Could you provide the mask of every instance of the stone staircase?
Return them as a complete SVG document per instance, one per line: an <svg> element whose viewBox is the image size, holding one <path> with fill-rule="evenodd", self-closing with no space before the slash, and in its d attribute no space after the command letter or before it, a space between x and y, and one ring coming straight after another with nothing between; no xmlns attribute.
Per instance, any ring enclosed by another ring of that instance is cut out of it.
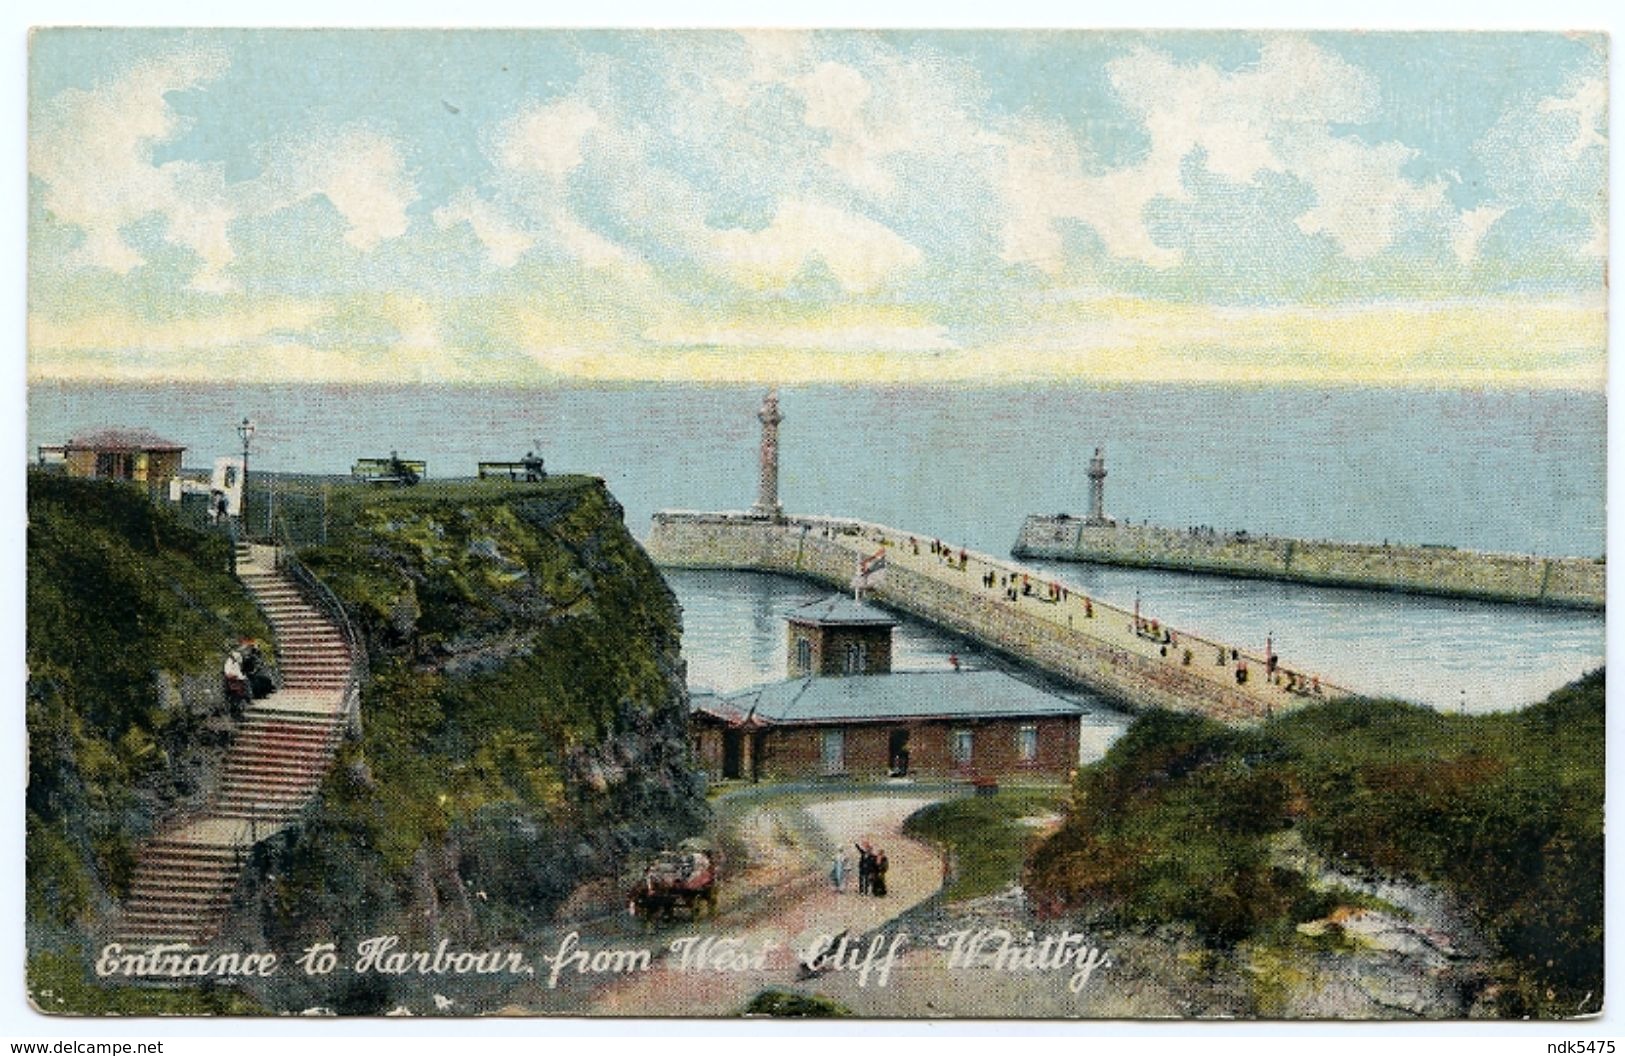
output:
<svg viewBox="0 0 1625 1056"><path fill-rule="evenodd" d="M199 945L211 941L221 925L250 847L289 825L313 797L331 764L349 716L355 662L342 627L303 595L291 577L278 566L276 547L245 544L238 548L237 573L273 625L282 684L276 692L249 705L223 762L220 786L203 811L180 820L147 842L138 861L129 896L113 924L113 940L128 950L175 944Z"/></svg>

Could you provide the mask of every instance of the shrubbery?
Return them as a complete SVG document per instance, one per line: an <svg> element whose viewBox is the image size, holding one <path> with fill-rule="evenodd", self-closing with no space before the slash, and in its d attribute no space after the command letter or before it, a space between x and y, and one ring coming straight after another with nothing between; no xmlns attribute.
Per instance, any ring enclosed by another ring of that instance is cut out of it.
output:
<svg viewBox="0 0 1625 1056"><path fill-rule="evenodd" d="M1053 911L1089 906L1122 922L1184 922L1214 946L1278 934L1331 908L1299 872L1271 865L1267 839L1289 829L1341 867L1442 884L1462 897L1506 956L1501 1005L1507 1015L1568 1015L1602 993L1604 677L1600 670L1522 712L1456 717L1391 701L1344 700L1311 707L1243 732L1190 716L1154 713L1139 719L1102 762L1082 772L1067 823L1028 862L1027 885L1040 906Z"/></svg>

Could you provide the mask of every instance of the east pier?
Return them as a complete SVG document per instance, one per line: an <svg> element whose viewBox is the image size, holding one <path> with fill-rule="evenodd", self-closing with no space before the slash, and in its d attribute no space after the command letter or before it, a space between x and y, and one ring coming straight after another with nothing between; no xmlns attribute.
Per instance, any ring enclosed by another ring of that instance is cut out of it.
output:
<svg viewBox="0 0 1625 1056"><path fill-rule="evenodd" d="M1062 514L1027 516L1012 552L1016 558L1068 561L1287 581L1318 585L1603 612L1606 601L1606 564L1602 558L1554 557L1487 552L1440 546L1361 543L1302 539L1235 532L1115 524L1096 513L1086 519Z"/></svg>

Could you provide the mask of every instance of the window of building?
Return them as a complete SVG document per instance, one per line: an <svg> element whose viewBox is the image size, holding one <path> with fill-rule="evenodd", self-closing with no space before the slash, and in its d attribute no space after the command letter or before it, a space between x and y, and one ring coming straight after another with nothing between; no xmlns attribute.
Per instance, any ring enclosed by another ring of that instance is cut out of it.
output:
<svg viewBox="0 0 1625 1056"><path fill-rule="evenodd" d="M846 674L861 674L866 670L867 648L866 643L856 642L847 644L845 652L845 661L844 670Z"/></svg>
<svg viewBox="0 0 1625 1056"><path fill-rule="evenodd" d="M1017 733L1017 757L1022 762L1031 762L1036 761L1038 754L1038 728L1033 723L1019 726Z"/></svg>
<svg viewBox="0 0 1625 1056"><path fill-rule="evenodd" d="M973 753L973 731L966 729L956 729L950 733L950 743L951 757L956 764L967 764L971 762Z"/></svg>
<svg viewBox="0 0 1625 1056"><path fill-rule="evenodd" d="M812 665L812 646L810 640L803 637L796 640L796 665L798 671L810 672Z"/></svg>
<svg viewBox="0 0 1625 1056"><path fill-rule="evenodd" d="M822 754L823 772L827 774L841 773L845 770L844 747L844 731L839 729L822 731Z"/></svg>
<svg viewBox="0 0 1625 1056"><path fill-rule="evenodd" d="M130 479L133 475L132 460L128 454L99 452L96 455L96 476L101 478Z"/></svg>

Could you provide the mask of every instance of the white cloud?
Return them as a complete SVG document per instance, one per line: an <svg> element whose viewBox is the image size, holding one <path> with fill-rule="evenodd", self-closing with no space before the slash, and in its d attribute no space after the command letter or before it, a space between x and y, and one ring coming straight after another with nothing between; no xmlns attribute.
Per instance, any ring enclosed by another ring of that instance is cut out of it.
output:
<svg viewBox="0 0 1625 1056"><path fill-rule="evenodd" d="M1607 82L1602 77L1591 77L1581 81L1570 96L1547 98L1540 103L1539 111L1544 114L1572 113L1575 125L1573 137L1564 149L1565 156L1571 161L1576 160L1592 146L1606 150L1607 142L1605 133L1608 98Z"/></svg>
<svg viewBox="0 0 1625 1056"><path fill-rule="evenodd" d="M599 270L617 272L629 277L648 279L649 271L645 262L634 253L591 230L582 224L562 207L553 212L551 219L563 249L585 266Z"/></svg>
<svg viewBox="0 0 1625 1056"><path fill-rule="evenodd" d="M1137 48L1107 65L1111 84L1124 106L1142 122L1150 141L1146 155L1136 162L1091 175L1064 128L1030 124L1009 152L1003 190L1011 213L1004 235L1004 259L1058 272L1064 260L1055 221L1074 218L1094 228L1110 256L1164 268L1181 262L1179 249L1158 243L1145 225L1145 210L1155 199L1188 200L1184 167L1197 157L1208 173L1237 185L1254 185L1263 173L1281 173L1308 184L1317 202L1296 219L1304 233L1329 235L1350 258L1363 259L1386 249L1413 216L1442 206L1444 187L1440 181L1420 183L1404 175L1401 169L1416 153L1399 143L1368 144L1356 138L1329 134L1330 123L1362 123L1374 115L1379 93L1371 75L1307 41L1283 35L1266 41L1257 64L1229 73L1207 64L1182 65L1155 49Z"/></svg>
<svg viewBox="0 0 1625 1056"><path fill-rule="evenodd" d="M408 227L407 209L419 196L406 171L400 148L393 139L366 128L348 128L325 134L319 134L295 150L287 195L275 201L273 208L281 208L318 195L325 197L346 220L345 242L365 253L385 241L403 235Z"/></svg>
<svg viewBox="0 0 1625 1056"><path fill-rule="evenodd" d="M154 164L155 149L177 138L187 126L166 100L171 93L204 89L228 68L224 52L214 49L183 48L162 57L141 61L117 78L87 90L67 89L41 106L30 138L30 168L43 185L42 203L52 216L83 231L85 241L67 266L93 266L124 274L148 261L125 237L124 228L155 215L163 220L165 241L192 251L202 263L189 282L197 290L221 295L237 288L226 270L236 258L230 235L233 224L270 214L317 195L327 198L346 221L345 241L363 252L406 232L406 208L417 197L395 141L360 127L319 133L280 147L260 177L228 185L220 165L177 160Z"/></svg>
<svg viewBox="0 0 1625 1056"><path fill-rule="evenodd" d="M521 256L536 244L535 236L514 224L495 206L485 200L471 190L466 189L459 193L446 205L436 209L432 215L436 226L443 229L466 223L480 242L484 245L492 262L501 267L512 267Z"/></svg>
<svg viewBox="0 0 1625 1056"><path fill-rule="evenodd" d="M749 285L781 287L790 282L810 260L822 260L844 290L852 294L873 290L896 273L920 263L921 252L882 224L839 208L808 200L788 199L781 202L771 223L759 231L735 228L718 231L707 228L705 252L713 266Z"/></svg>
<svg viewBox="0 0 1625 1056"><path fill-rule="evenodd" d="M1451 240L1452 248L1459 261L1464 264L1470 264L1477 259L1480 244L1490 229L1508 211L1502 206L1486 205L1461 213Z"/></svg>
<svg viewBox="0 0 1625 1056"><path fill-rule="evenodd" d="M508 268L545 239L559 251L588 268L643 282L651 277L650 269L638 254L591 229L568 207L566 183L570 174L582 166L589 139L610 149L606 153L626 155L619 133L592 105L575 95L529 107L499 127L487 151L498 172L494 202L467 187L433 215L441 228L467 222L496 265Z"/></svg>
<svg viewBox="0 0 1625 1056"><path fill-rule="evenodd" d="M872 138L865 121L864 108L873 91L863 75L849 65L825 61L808 73L791 82L801 94L805 104L804 120L809 127L828 131L832 142L821 154L822 159L860 189L877 193L888 193L893 185L892 177L883 164L885 149Z"/></svg>
<svg viewBox="0 0 1625 1056"><path fill-rule="evenodd" d="M826 133L829 141L818 157L858 191L884 199L900 191L895 168L902 156L928 160L942 171L971 171L990 181L996 176L996 158L1008 145L1008 139L974 111L976 76L951 63L922 61L885 52L872 55L863 68L827 60L801 75L783 82L801 97L807 127ZM905 189L917 193L926 189L911 187Z"/></svg>
<svg viewBox="0 0 1625 1056"><path fill-rule="evenodd" d="M1326 234L1338 243L1345 255L1354 260L1368 259L1390 246L1409 218L1441 208L1445 202L1445 186L1439 179L1420 184L1402 175L1402 167L1417 155L1417 151L1394 142L1369 146L1354 138L1332 136L1318 130L1306 130L1292 143L1292 171L1314 189L1318 204L1296 218L1296 225L1306 234Z"/></svg>
<svg viewBox="0 0 1625 1056"><path fill-rule="evenodd" d="M497 136L496 159L504 168L517 173L535 172L554 179L562 179L581 164L583 141L599 124L599 115L589 106L573 97L529 108L509 122Z"/></svg>
<svg viewBox="0 0 1625 1056"><path fill-rule="evenodd" d="M82 230L85 240L70 264L95 266L123 274L146 262L144 256L124 238L123 228L156 214L164 220L166 241L193 251L203 263L193 285L214 290L228 285L222 272L234 259L227 231L236 214L219 167L175 160L154 165L154 148L177 137L187 126L166 100L167 94L200 89L222 74L229 63L221 50L190 47L137 63L119 77L88 89L69 89L52 98L37 110L30 136L30 172L43 183L42 204L57 219Z"/></svg>
<svg viewBox="0 0 1625 1056"><path fill-rule="evenodd" d="M1606 160L1607 80L1599 74L1576 76L1569 91L1532 102L1526 100L1510 107L1475 146L1496 204L1509 209L1525 207L1539 211L1571 209L1590 217L1591 233L1587 243L1578 248L1583 255L1607 259Z"/></svg>

